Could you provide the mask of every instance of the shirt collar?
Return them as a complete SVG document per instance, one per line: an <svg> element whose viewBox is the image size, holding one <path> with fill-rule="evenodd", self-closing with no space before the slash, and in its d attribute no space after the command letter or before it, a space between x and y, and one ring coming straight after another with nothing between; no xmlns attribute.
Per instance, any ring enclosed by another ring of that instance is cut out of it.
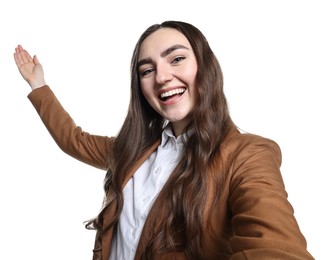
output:
<svg viewBox="0 0 333 260"><path fill-rule="evenodd" d="M174 136L171 125L169 123L164 129L162 133L161 142L161 146L163 147L166 145L170 138L171 138L176 141L174 142L178 144L183 144L188 140L189 136L190 136L193 134L194 130L192 129L187 132L188 133L183 133L183 134L177 137Z"/></svg>

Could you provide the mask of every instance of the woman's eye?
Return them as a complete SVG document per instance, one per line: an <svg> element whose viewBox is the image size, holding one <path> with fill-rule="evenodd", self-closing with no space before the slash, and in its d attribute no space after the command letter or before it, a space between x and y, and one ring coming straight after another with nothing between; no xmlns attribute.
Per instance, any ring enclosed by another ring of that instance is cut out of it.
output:
<svg viewBox="0 0 333 260"><path fill-rule="evenodd" d="M153 72L153 70L151 67L150 69L146 69L144 70L140 73L142 77L146 76Z"/></svg>
<svg viewBox="0 0 333 260"><path fill-rule="evenodd" d="M175 57L172 61L172 63L178 63L186 58L183 56L177 56L179 57Z"/></svg>

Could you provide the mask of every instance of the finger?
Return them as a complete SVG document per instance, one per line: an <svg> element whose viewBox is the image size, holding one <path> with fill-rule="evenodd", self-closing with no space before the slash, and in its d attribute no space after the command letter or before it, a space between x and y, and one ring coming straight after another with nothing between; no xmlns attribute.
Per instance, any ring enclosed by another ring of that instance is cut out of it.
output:
<svg viewBox="0 0 333 260"><path fill-rule="evenodd" d="M21 54L21 56L24 63L30 63L32 62L32 58L29 53L25 50L24 49L20 52Z"/></svg>
<svg viewBox="0 0 333 260"><path fill-rule="evenodd" d="M30 54L21 46L23 45L18 45L16 49L16 53L19 55L17 56L21 58L20 59L21 64L28 63L32 62L32 58Z"/></svg>
<svg viewBox="0 0 333 260"><path fill-rule="evenodd" d="M20 45L19 45L15 48L15 52L19 55L21 55L22 51L23 51L23 47Z"/></svg>
<svg viewBox="0 0 333 260"><path fill-rule="evenodd" d="M28 62L29 62L29 56L28 58L26 52L21 45L18 45L15 49L14 57L16 65L20 68L20 67L24 65Z"/></svg>
<svg viewBox="0 0 333 260"><path fill-rule="evenodd" d="M14 59L17 66L19 66L20 62L19 64L19 58L17 52L15 52L14 55Z"/></svg>
<svg viewBox="0 0 333 260"><path fill-rule="evenodd" d="M14 58L17 66L19 67L23 65L24 63L22 57L20 53L20 50L17 48L14 54Z"/></svg>

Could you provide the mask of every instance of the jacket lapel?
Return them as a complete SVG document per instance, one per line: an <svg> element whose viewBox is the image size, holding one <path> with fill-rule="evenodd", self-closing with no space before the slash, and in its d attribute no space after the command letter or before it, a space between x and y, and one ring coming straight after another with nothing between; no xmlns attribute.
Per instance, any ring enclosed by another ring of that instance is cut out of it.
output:
<svg viewBox="0 0 333 260"><path fill-rule="evenodd" d="M124 177L123 181L122 190L126 186L127 182L131 179L137 170L150 155L156 150L159 145L161 141L162 140L158 140L139 158L141 159L137 160L133 166ZM102 259L104 260L108 260L110 253L111 249L111 245L113 232L113 228L112 228L103 236L102 241ZM105 214L103 223L109 223L111 218L115 213L117 208L117 204L115 203L114 202L112 206Z"/></svg>

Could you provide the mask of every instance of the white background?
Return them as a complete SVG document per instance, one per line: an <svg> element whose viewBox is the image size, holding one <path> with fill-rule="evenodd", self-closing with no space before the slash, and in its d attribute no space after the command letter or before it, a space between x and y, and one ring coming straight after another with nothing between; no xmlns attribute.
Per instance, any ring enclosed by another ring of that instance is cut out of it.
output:
<svg viewBox="0 0 333 260"><path fill-rule="evenodd" d="M103 195L102 189L104 172L83 164L64 154L52 140L26 96L30 89L17 70L12 55L17 44L21 44L33 54L37 54L44 68L47 81L78 125L88 132L103 135L116 135L127 111L129 96L129 66L133 48L139 36L149 25L167 20L183 20L194 24L205 34L221 64L225 79L225 89L233 119L240 128L273 139L280 144L283 154L282 175L300 227L308 242L308 249L316 259L333 259L330 237L332 233L332 152L333 140L332 135L333 39L333 9L328 1L315 0L243 1L188 1L172 0L159 2L155 0L139 1L134 0L112 1L60 0L56 1L36 0L13 0L0 2L0 79L1 84L0 105L1 120L0 135L1 154L0 173L0 243L0 259L66 259L91 259L95 232L85 230L82 223L96 215L100 208Z"/></svg>

